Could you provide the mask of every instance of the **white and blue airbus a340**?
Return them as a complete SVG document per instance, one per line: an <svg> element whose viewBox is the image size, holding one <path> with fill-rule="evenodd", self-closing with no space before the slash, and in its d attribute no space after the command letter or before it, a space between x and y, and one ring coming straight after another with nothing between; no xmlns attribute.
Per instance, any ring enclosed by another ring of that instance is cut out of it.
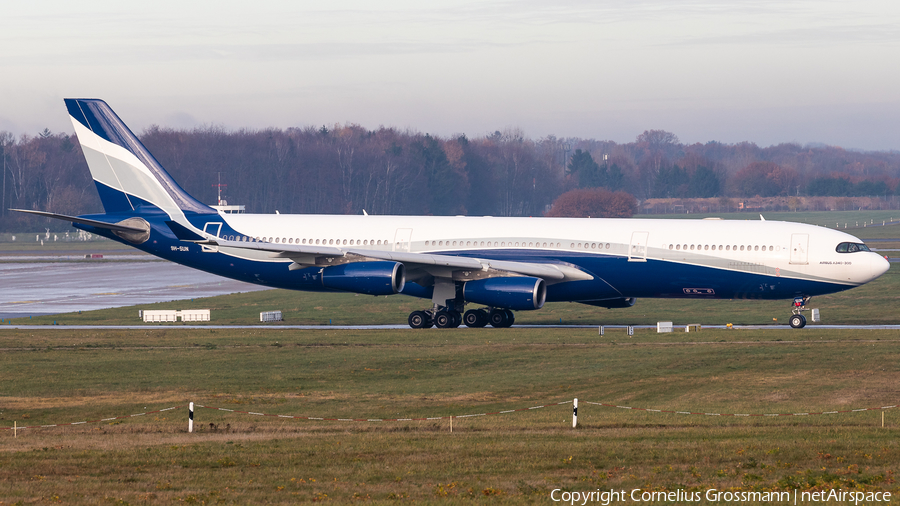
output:
<svg viewBox="0 0 900 506"><path fill-rule="evenodd" d="M310 291L341 291L375 295L405 294L431 300L430 307L410 313L409 323L412 328L471 326L509 327L514 322L513 310L538 310L548 301L570 301L608 308L632 306L640 297L719 299L725 298L794 299L791 327L803 327L807 321L801 312L810 296L847 290L873 280L888 271L889 262L853 236L828 228L787 222L757 221L609 219L226 214L199 202L183 190L103 100L66 98L65 102L106 213L73 217L37 211L25 211L72 222L75 227L116 240L162 258L208 272L265 286ZM487 306L465 311L467 302Z"/></svg>

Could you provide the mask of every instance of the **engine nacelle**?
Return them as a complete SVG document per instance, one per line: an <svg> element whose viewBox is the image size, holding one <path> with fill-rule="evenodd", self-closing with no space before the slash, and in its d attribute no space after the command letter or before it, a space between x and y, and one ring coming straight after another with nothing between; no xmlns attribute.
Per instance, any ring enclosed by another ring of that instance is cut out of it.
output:
<svg viewBox="0 0 900 506"><path fill-rule="evenodd" d="M519 310L532 310L539 309L543 306L546 299L546 285L543 279L531 277L496 277L466 282L463 289L464 300L499 308Z"/></svg>
<svg viewBox="0 0 900 506"><path fill-rule="evenodd" d="M631 307L636 303L636 298L632 297L628 298L622 298L598 300L586 301L578 301L579 303L612 309L613 308L626 308Z"/></svg>
<svg viewBox="0 0 900 506"><path fill-rule="evenodd" d="M402 263L385 261L374 261L370 262L359 262L336 265L322 269L321 276L322 285L327 288L371 295L390 295L400 292L405 284L405 269Z"/></svg>

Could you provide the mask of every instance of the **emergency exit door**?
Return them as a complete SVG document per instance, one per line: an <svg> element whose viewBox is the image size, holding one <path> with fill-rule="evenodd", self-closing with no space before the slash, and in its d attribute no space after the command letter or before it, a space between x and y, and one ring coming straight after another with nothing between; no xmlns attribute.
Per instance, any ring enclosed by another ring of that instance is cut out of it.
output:
<svg viewBox="0 0 900 506"><path fill-rule="evenodd" d="M393 247L393 251L408 252L410 251L410 245L412 230L411 228L400 228L396 230L394 243Z"/></svg>
<svg viewBox="0 0 900 506"><path fill-rule="evenodd" d="M792 234L791 239L790 264L795 264L804 265L808 263L808 252L809 234Z"/></svg>
<svg viewBox="0 0 900 506"><path fill-rule="evenodd" d="M633 232L630 245L628 259L629 262L646 262L649 232Z"/></svg>

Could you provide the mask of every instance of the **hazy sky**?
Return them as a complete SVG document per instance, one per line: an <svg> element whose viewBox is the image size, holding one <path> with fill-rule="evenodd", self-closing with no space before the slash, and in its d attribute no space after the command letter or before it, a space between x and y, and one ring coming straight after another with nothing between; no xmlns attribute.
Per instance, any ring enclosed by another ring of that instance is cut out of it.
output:
<svg viewBox="0 0 900 506"><path fill-rule="evenodd" d="M511 127L521 128L529 137L570 136L629 142L647 128L672 131L685 143L751 141L763 146L785 142L816 142L861 149L900 150L900 1L777 0L451 1L152 1L11 1L0 6L0 130L33 135L44 129L71 132L62 99L68 97L104 98L137 133L152 124L180 128L215 124L231 129L356 123L368 128L391 126L445 136L462 132L472 137Z"/></svg>

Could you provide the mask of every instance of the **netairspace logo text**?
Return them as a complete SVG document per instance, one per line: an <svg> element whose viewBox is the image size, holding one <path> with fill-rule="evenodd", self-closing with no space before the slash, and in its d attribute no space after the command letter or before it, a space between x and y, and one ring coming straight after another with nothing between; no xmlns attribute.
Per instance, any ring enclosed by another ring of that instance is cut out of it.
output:
<svg viewBox="0 0 900 506"><path fill-rule="evenodd" d="M769 492L747 491L720 491L716 489L709 489L704 492L679 490L670 492L633 490L597 490L588 492L572 491L565 491L561 489L554 489L550 495L552 501L572 505L599 504L603 506L623 502L659 502L664 501L681 503L700 502L704 501L732 503L765 502L790 504L824 502L838 502L857 505L861 503L887 503L891 501L891 492L873 492L832 490L809 492L811 491L773 491Z"/></svg>

